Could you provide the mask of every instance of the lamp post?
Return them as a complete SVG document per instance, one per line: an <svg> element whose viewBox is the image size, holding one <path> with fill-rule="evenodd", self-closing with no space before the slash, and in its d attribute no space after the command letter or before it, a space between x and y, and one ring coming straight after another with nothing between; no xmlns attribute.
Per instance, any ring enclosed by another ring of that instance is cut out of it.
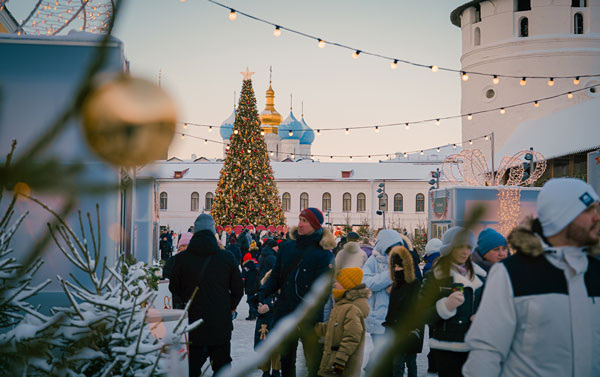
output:
<svg viewBox="0 0 600 377"><path fill-rule="evenodd" d="M386 195L385 190L385 181L384 181L380 183L379 183L377 191L378 195L377 194L378 199L383 199L383 206L381 206L381 200L379 203L379 209L376 213L383 216L383 229L386 229L386 225L385 216L387 202L385 196Z"/></svg>

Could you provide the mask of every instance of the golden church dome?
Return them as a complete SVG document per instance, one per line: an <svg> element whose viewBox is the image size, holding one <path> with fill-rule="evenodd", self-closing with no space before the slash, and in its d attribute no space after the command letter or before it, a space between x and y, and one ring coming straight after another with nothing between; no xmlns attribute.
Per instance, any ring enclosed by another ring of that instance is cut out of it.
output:
<svg viewBox="0 0 600 377"><path fill-rule="evenodd" d="M259 117L261 122L261 127L265 133L271 133L278 134L278 127L282 121L282 117L275 108L274 103L274 91L270 84L266 94L266 105L265 109L261 113Z"/></svg>

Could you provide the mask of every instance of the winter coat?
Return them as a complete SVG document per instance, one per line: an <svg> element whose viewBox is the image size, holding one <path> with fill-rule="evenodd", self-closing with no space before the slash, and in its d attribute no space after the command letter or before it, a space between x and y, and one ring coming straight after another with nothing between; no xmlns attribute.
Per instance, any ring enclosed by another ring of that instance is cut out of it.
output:
<svg viewBox="0 0 600 377"><path fill-rule="evenodd" d="M477 250L476 248L475 250L471 255L472 262L478 265L484 270L489 273L489 271L493 265L494 263L491 262L486 260L481 256Z"/></svg>
<svg viewBox="0 0 600 377"><path fill-rule="evenodd" d="M420 260L419 254L416 252L414 248L411 240L405 235L400 234L405 247L409 252L413 259L413 263L414 267L415 275L418 280L423 280L423 275L419 266Z"/></svg>
<svg viewBox="0 0 600 377"><path fill-rule="evenodd" d="M361 248L358 242L347 242L344 246L342 250L336 255L336 269L340 270L344 268L355 267L362 268L367 259L367 255Z"/></svg>
<svg viewBox="0 0 600 377"><path fill-rule="evenodd" d="M363 251L364 251L367 256L368 259L372 253L373 247L367 244L363 244L360 246Z"/></svg>
<svg viewBox="0 0 600 377"><path fill-rule="evenodd" d="M388 263L390 275L393 282L390 297L388 311L383 324L387 331L393 331L392 328L403 326L402 322L409 318L414 320L421 286L421 281L417 279L414 273L414 262L410 253L407 249L401 246L394 246L389 254ZM419 325L397 334L404 339L408 338L411 340L405 352L410 353L419 353L422 351L423 343L424 325ZM403 271L394 271L394 258L401 258Z"/></svg>
<svg viewBox="0 0 600 377"><path fill-rule="evenodd" d="M372 255L368 259L363 268L364 275L363 282L373 293L369 298L370 313L366 320L366 331L372 334L383 334L385 329L382 324L387 314L389 302L389 294L386 290L392 283L389 273L387 255L381 254L377 249L373 249Z"/></svg>
<svg viewBox="0 0 600 377"><path fill-rule="evenodd" d="M425 276L427 272L431 269L434 262L439 256L440 258L440 254L439 252L435 252L431 254L425 256L425 259L426 263L423 269L423 276Z"/></svg>
<svg viewBox="0 0 600 377"><path fill-rule="evenodd" d="M237 244L235 243L231 244L230 244L226 247L226 251L227 249L233 255L236 262L236 265L240 265L242 258L241 250Z"/></svg>
<svg viewBox="0 0 600 377"><path fill-rule="evenodd" d="M421 292L423 296L421 299L431 300L433 294L433 305L429 307L427 311L428 323L430 331L430 348L456 352L468 352L468 348L464 341L465 335L471 325L471 317L476 313L480 303L487 273L477 265L473 263L474 273L473 281L469 278L469 274L463 276L452 267L450 271L450 275L442 276L441 268L436 265L427 274L423 282ZM456 288L457 284L463 284L464 302L453 311L449 311L445 304L446 299Z"/></svg>
<svg viewBox="0 0 600 377"><path fill-rule="evenodd" d="M257 286L258 270L255 261L252 259L248 259L242 266L242 278L244 282L244 288L246 295L250 296L254 295L257 291Z"/></svg>
<svg viewBox="0 0 600 377"><path fill-rule="evenodd" d="M290 232L292 240L280 244L275 265L269 278L259 290L258 295L260 304L277 290L281 290L279 299L274 309L275 322L293 311L302 302L303 298L310 290L317 279L333 267L334 259L330 250L335 246L335 241L331 232L327 229L321 228L306 236L299 236L295 227ZM299 263L285 276L284 275L301 254L303 256ZM322 310L317 317L317 320L322 321Z"/></svg>
<svg viewBox="0 0 600 377"><path fill-rule="evenodd" d="M325 336L324 349L318 374L322 376L336 376L331 369L334 363L344 366L343 376L361 376L365 339L365 318L369 313L368 297L369 291L363 283L345 292L343 296L336 300L327 323L319 323L314 327L318 336Z"/></svg>
<svg viewBox="0 0 600 377"><path fill-rule="evenodd" d="M170 257L166 260L165 264L162 269L162 279L170 279L171 274L174 266L177 255L178 255L186 251L183 251L179 253Z"/></svg>
<svg viewBox="0 0 600 377"><path fill-rule="evenodd" d="M233 326L231 312L235 310L243 294L243 284L238 267L232 255L218 246L217 241L212 232L205 230L194 234L186 251L181 253L177 254L170 281L169 288L174 298L178 297L185 302L189 300L195 288L199 288L189 310L189 324L201 318L205 322L190 333L190 342L195 345L222 345L230 341ZM205 270L201 280L198 279L200 270L209 256L211 257Z"/></svg>
<svg viewBox="0 0 600 377"><path fill-rule="evenodd" d="M277 256L276 258L276 253L271 247L265 246L261 252L258 262L258 270L257 287L259 286L260 282L264 277L268 271L272 270L276 262Z"/></svg>
<svg viewBox="0 0 600 377"><path fill-rule="evenodd" d="M591 249L576 247L554 247L546 245L526 227L514 229L507 239L516 253L492 267L481 306L466 339L467 344L471 350L463 369L464 376L600 376L600 260L591 255Z"/></svg>
<svg viewBox="0 0 600 377"><path fill-rule="evenodd" d="M274 317L273 310L279 296L277 292L276 292L270 296L266 297L264 304L268 304L270 310L265 313L261 314L259 313L256 320L254 338L254 348L256 348L260 342L264 340L264 339L272 329L274 325ZM262 286L267 280L270 275L271 271L267 271L264 278L259 281L259 286Z"/></svg>

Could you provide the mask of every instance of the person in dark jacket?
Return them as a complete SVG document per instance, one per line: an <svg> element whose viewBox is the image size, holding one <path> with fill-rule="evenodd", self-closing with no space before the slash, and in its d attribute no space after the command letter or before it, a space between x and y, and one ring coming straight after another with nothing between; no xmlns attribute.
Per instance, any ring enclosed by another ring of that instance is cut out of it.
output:
<svg viewBox="0 0 600 377"><path fill-rule="evenodd" d="M169 258L166 262L163 268L162 275L162 279L170 279L171 273L175 263L176 256L185 251L187 248L192 237L193 237L193 233L189 232L185 232L179 241L177 253Z"/></svg>
<svg viewBox="0 0 600 377"><path fill-rule="evenodd" d="M257 306L254 299L257 289L257 282L258 272L256 262L250 253L246 253L243 258L242 267L242 278L244 282L244 286L245 292L247 296L247 303L249 307L249 314L246 320L254 320L258 317Z"/></svg>
<svg viewBox="0 0 600 377"><path fill-rule="evenodd" d="M230 350L231 333L233 329L232 320L232 314L235 310L243 295L243 284L238 267L232 254L219 247L215 235L214 221L210 215L200 214L194 224L194 233L186 252L177 255L169 286L174 301L188 302L195 288L199 288L189 309L189 324L201 319L203 323L189 334L189 376L197 377L200 373L207 354L210 358L213 370L215 374L222 368L231 363Z"/></svg>
<svg viewBox="0 0 600 377"><path fill-rule="evenodd" d="M509 254L507 240L497 231L491 228L487 228L480 232L478 237L477 246L472 255L472 260L488 273L492 265L507 258Z"/></svg>
<svg viewBox="0 0 600 377"><path fill-rule="evenodd" d="M264 277L268 271L272 270L276 262L276 254L279 248L279 244L273 239L267 239L259 257L258 264L257 292L261 281Z"/></svg>
<svg viewBox="0 0 600 377"><path fill-rule="evenodd" d="M265 298L281 290L279 299L275 305L274 312L274 324L295 310L301 303L304 297L311 289L314 282L321 276L334 267L334 258L330 250L335 247L335 239L329 230L322 228L324 217L320 210L313 208L306 208L300 213L298 227L291 230L290 235L293 239L281 244L271 276L259 290L258 294L259 302L259 313L264 313L270 309L265 303ZM302 340L308 367L309 376L316 376L322 354L322 350L318 345L317 335L314 331L314 323L323 321L323 313L321 309L312 323L308 323L306 329L300 329L281 353L282 375L286 377L296 375L296 354L298 339Z"/></svg>
<svg viewBox="0 0 600 377"><path fill-rule="evenodd" d="M273 321L274 318L273 309L277 301L279 296L277 292L276 292L270 296L264 298L264 304L269 306L270 310L258 315L255 327L254 342L254 349L256 349L261 342L269 335L267 335L272 329L274 324ZM278 352L259 366L259 369L263 371L262 377L281 377L280 371L281 367L280 356ZM258 283L259 287L265 284L271 274L271 270L268 270L263 277Z"/></svg>
<svg viewBox="0 0 600 377"><path fill-rule="evenodd" d="M242 260L242 254L240 249L236 242L230 243L226 248L226 250L232 253L235 259L236 263L236 265L240 265Z"/></svg>
<svg viewBox="0 0 600 377"><path fill-rule="evenodd" d="M161 252L161 260L165 260L164 261L168 260L171 256L172 247L172 243L168 238L167 233L166 233L162 235L159 243L159 247Z"/></svg>
<svg viewBox="0 0 600 377"><path fill-rule="evenodd" d="M465 335L469 329L480 303L485 281L486 273L483 269L471 261L471 254L475 244L475 238L472 232L460 227L454 227L447 230L442 239L441 255L427 274L423 282L420 301L432 304L427 309L428 324L431 333L430 340L431 352L435 353L434 357L439 377L451 377L462 376L461 369L468 356L468 348L465 342Z"/></svg>
<svg viewBox="0 0 600 377"><path fill-rule="evenodd" d="M433 238L428 241L425 247L425 254L424 259L426 263L423 269L423 277L430 270L434 262L440 255L439 251L442 245L442 241L437 238Z"/></svg>
<svg viewBox="0 0 600 377"><path fill-rule="evenodd" d="M391 290L388 311L385 320L384 325L386 333L396 331L396 336L402 339L410 339L408 346L403 352L398 354L394 357L392 370L393 377L402 377L404 373L405 362L408 370L408 377L417 377L417 371L416 356L422 351L423 341L424 326L418 326L404 331L404 327L400 328L403 324L403 321L409 320L417 304L421 283L415 274L413 257L405 247L401 246L394 246L389 253L388 261L390 276L393 282Z"/></svg>

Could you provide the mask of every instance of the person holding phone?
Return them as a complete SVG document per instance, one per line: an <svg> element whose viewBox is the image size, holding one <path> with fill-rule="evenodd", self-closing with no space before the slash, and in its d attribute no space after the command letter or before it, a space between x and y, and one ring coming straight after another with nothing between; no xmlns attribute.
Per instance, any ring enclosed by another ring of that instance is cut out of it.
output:
<svg viewBox="0 0 600 377"><path fill-rule="evenodd" d="M444 234L440 251L441 256L437 259L432 268L425 276L421 292L421 299L423 303L429 303L427 313L430 332L430 347L440 377L447 377L462 376L461 369L468 356L468 349L464 340L480 302L487 273L480 267L472 262L471 254L476 244L474 233L462 227L452 227Z"/></svg>

